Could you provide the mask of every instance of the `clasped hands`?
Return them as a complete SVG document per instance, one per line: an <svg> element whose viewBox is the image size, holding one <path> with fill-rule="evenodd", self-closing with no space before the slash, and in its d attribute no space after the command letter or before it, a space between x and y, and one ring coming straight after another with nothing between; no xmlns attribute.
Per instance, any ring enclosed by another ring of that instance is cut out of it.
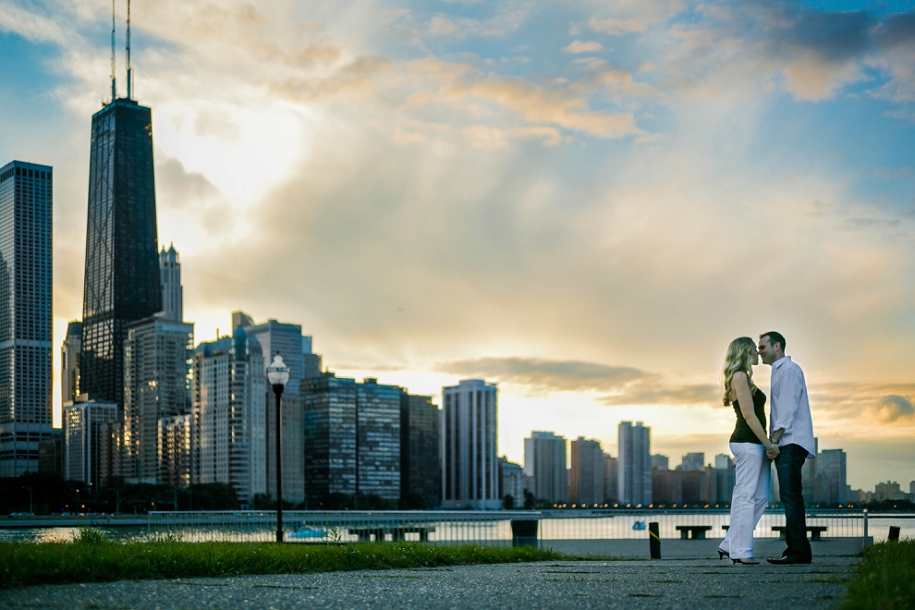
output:
<svg viewBox="0 0 915 610"><path fill-rule="evenodd" d="M767 457L772 460L776 459L780 452L780 449L778 445L770 440L770 443L767 449Z"/></svg>

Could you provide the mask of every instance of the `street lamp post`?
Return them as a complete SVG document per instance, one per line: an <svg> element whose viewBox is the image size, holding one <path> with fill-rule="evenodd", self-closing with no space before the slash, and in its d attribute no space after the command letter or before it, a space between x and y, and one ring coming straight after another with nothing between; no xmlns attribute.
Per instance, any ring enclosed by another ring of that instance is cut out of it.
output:
<svg viewBox="0 0 915 610"><path fill-rule="evenodd" d="M281 399L285 386L289 379L289 369L285 365L281 356L277 353L272 362L267 368L267 378L273 389L275 397L276 444L276 486L277 508L277 523L276 542L283 543L282 514L282 463L281 440Z"/></svg>

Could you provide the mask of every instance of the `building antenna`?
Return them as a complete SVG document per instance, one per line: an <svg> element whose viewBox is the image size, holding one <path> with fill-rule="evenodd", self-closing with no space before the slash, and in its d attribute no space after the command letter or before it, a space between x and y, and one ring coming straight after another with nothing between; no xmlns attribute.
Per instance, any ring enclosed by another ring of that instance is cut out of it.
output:
<svg viewBox="0 0 915 610"><path fill-rule="evenodd" d="M126 54L127 76L127 99L132 99L132 71L130 63L130 0L127 0L127 12L126 35Z"/></svg>
<svg viewBox="0 0 915 610"><path fill-rule="evenodd" d="M111 43L111 99L113 103L116 99L116 71L115 48L115 0L112 0L112 20Z"/></svg>

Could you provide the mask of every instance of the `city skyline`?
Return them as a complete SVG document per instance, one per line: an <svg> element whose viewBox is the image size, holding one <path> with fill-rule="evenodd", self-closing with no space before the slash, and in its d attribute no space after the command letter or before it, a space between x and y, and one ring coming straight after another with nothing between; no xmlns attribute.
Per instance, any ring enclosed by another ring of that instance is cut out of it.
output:
<svg viewBox="0 0 915 610"><path fill-rule="evenodd" d="M882 480L911 481L915 427L915 329L913 275L913 94L911 10L902 3L841 3L842 13L811 1L800 5L727 3L718 11L659 3L434 4L311 6L226 4L218 9L166 3L133 6L135 97L156 110L155 154L160 246L175 243L184 263L185 318L195 321L198 342L230 333L230 311L301 324L332 371L437 396L460 378L478 377L499 383L499 453L520 462L523 439L532 430L551 430L570 439L586 433L614 453L617 422L643 421L652 428L652 451L673 455L726 452L733 414L718 403L720 361L730 339L776 329L786 334L789 354L805 368L820 448L847 451L849 485L865 489ZM104 2L27 4L11 1L0 12L0 50L15 66L0 97L0 112L15 118L0 141L2 160L26 159L54 167L54 350L62 344L68 322L81 317L90 117L108 95L108 6ZM60 383L55 377L55 421L60 424ZM768 367L759 367L756 380L767 391Z"/></svg>

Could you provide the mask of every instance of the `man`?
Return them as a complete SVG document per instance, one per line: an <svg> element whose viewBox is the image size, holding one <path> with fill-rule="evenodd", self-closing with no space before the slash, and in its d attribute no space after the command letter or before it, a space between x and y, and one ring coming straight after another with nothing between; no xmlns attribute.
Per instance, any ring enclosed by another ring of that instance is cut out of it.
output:
<svg viewBox="0 0 915 610"><path fill-rule="evenodd" d="M777 332L769 332L760 336L758 351L763 363L771 365L770 405L770 439L778 446L769 448L769 456L774 458L779 486L780 499L785 511L787 548L780 558L768 558L768 562L776 565L795 564L809 564L812 560L811 548L806 533L806 518L802 487L801 469L807 459L816 457L809 401L804 375L800 367L784 354L786 343L784 336Z"/></svg>

